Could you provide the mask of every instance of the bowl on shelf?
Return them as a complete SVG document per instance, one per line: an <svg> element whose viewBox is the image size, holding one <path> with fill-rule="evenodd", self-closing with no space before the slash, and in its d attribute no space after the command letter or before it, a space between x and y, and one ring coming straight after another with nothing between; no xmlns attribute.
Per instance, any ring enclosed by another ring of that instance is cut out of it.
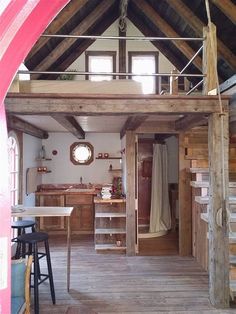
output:
<svg viewBox="0 0 236 314"><path fill-rule="evenodd" d="M109 154L108 153L104 153L104 158L109 158Z"/></svg>

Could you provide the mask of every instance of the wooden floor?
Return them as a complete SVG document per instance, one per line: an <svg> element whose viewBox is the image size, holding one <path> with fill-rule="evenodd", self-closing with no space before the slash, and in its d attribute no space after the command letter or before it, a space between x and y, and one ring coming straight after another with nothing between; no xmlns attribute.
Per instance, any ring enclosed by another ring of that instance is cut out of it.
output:
<svg viewBox="0 0 236 314"><path fill-rule="evenodd" d="M69 314L118 313L143 313L171 313L175 314L186 313L196 314L221 313L236 313L236 309L226 310L216 310L210 305L208 297L208 276L192 258L184 258L177 256L141 256L129 257L119 254L96 254L92 238L78 236L72 240L72 254L71 287L70 294L66 290L66 243L64 238L50 238L50 246L57 301L57 305L52 305L49 290L48 283L43 283L40 288L40 314L65 313Z"/></svg>
<svg viewBox="0 0 236 314"><path fill-rule="evenodd" d="M176 232L169 232L168 234L160 237L148 238L140 238L139 241L139 254L137 255L148 256L159 256L178 255L178 233Z"/></svg>

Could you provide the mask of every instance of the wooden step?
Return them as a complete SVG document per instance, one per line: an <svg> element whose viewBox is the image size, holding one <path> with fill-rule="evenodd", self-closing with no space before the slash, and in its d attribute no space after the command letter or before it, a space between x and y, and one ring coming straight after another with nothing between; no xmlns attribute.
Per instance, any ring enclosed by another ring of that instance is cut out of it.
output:
<svg viewBox="0 0 236 314"><path fill-rule="evenodd" d="M204 205L208 205L209 203L209 196L195 196L195 201L199 204ZM236 197L234 196L230 196L229 199L229 205L236 205Z"/></svg>
<svg viewBox="0 0 236 314"><path fill-rule="evenodd" d="M209 182L207 181L191 181L190 184L192 187L197 188L209 188ZM236 188L236 182L229 182L229 188Z"/></svg>
<svg viewBox="0 0 236 314"><path fill-rule="evenodd" d="M126 250L126 247L124 246L118 246L115 244L95 244L95 250L99 251L102 250L111 250L122 251Z"/></svg>
<svg viewBox="0 0 236 314"><path fill-rule="evenodd" d="M236 255L230 255L229 257L229 261L231 265L235 265L236 267Z"/></svg>
<svg viewBox="0 0 236 314"><path fill-rule="evenodd" d="M201 219L208 223L209 221L208 217L208 213L201 213ZM232 223L236 223L236 213L231 213L230 216L230 222Z"/></svg>
<svg viewBox="0 0 236 314"><path fill-rule="evenodd" d="M236 280L230 280L230 295L232 300L234 300L234 299L236 296Z"/></svg>
<svg viewBox="0 0 236 314"><path fill-rule="evenodd" d="M229 242L230 244L235 243L236 243L236 232L229 232Z"/></svg>
<svg viewBox="0 0 236 314"><path fill-rule="evenodd" d="M95 234L125 234L126 232L126 230L121 228L98 228L96 229L95 230Z"/></svg>

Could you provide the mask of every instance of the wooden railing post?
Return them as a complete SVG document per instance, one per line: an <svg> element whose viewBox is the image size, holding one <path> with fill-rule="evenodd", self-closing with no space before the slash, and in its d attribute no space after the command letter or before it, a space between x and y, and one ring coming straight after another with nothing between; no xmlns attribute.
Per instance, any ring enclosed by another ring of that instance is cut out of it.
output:
<svg viewBox="0 0 236 314"><path fill-rule="evenodd" d="M178 77L177 77L173 75L178 73L178 71L179 70L175 69L171 71L172 76L171 74L170 79L170 94L173 95L178 95Z"/></svg>
<svg viewBox="0 0 236 314"><path fill-rule="evenodd" d="M217 64L217 47L216 26L212 23L208 26L203 28L203 36L205 39L203 45L203 59L202 66L203 72L206 76L203 81L203 94L206 95L210 94L212 95L216 95L217 93L217 70L216 72ZM213 43L213 48L212 45L212 41Z"/></svg>

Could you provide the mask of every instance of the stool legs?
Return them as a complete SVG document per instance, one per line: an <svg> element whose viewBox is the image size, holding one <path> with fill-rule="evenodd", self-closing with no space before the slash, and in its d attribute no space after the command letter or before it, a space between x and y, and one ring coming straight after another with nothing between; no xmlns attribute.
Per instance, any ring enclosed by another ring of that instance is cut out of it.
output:
<svg viewBox="0 0 236 314"><path fill-rule="evenodd" d="M38 248L37 243L35 243L33 244L33 248L34 266L34 300L34 306L35 314L39 314L39 306L38 285L38 275L39 277L38 271L39 271L38 267L39 263L38 258Z"/></svg>
<svg viewBox="0 0 236 314"><path fill-rule="evenodd" d="M47 261L48 271L50 284L51 296L53 304L55 304L56 300L55 299L55 294L53 278L52 271L50 255L48 240L46 240L45 243L45 249Z"/></svg>

